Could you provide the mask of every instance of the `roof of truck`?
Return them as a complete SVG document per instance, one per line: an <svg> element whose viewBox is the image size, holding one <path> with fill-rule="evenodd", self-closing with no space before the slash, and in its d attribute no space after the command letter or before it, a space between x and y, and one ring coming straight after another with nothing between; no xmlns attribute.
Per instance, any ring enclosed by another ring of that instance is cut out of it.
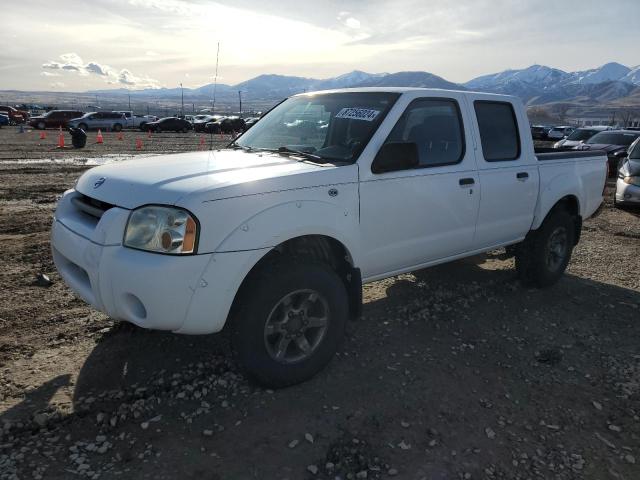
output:
<svg viewBox="0 0 640 480"><path fill-rule="evenodd" d="M335 93L368 93L372 92L389 93L394 93L429 92L454 92L464 94L480 94L484 96L493 96L501 98L518 98L514 96L466 90L445 89L433 88L411 87L358 87L356 88L348 88L311 91L297 94L293 96L299 96L316 94Z"/></svg>

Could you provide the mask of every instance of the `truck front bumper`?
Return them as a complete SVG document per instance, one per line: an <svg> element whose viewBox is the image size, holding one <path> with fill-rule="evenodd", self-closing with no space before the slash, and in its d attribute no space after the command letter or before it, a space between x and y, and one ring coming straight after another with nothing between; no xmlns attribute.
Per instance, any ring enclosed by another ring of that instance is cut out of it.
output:
<svg viewBox="0 0 640 480"><path fill-rule="evenodd" d="M251 251L177 256L163 255L126 248L116 238L121 240L129 211L114 206L94 225L74 212L69 198L76 193L72 192L61 199L54 217L51 243L54 262L65 283L86 302L115 319L128 321L141 327L190 334L202 334L218 332L223 328L236 293L245 275L265 252L256 250ZM114 233L106 229L119 229Z"/></svg>

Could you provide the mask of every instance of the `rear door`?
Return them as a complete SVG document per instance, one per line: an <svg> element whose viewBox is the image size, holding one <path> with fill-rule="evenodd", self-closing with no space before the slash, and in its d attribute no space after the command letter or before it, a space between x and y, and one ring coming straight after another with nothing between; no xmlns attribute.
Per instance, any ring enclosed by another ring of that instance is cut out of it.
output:
<svg viewBox="0 0 640 480"><path fill-rule="evenodd" d="M527 130L528 119L518 117L518 112L524 112L523 108L516 109L511 101L496 100L496 97L471 94L469 98L475 117L474 127L479 140L475 153L480 179L481 199L474 244L477 249L500 245L521 240L530 229L537 200L539 180L537 160L533 152L533 145Z"/></svg>
<svg viewBox="0 0 640 480"><path fill-rule="evenodd" d="M467 139L473 137L463 93L455 92L430 92L429 96L421 96L415 93L403 95L394 109L403 113L389 132L388 121L379 129L375 153L385 143L414 143L418 145L419 163L417 168L374 174L371 169L372 158L362 158L360 162L360 191L361 229L363 251L362 272L364 278L380 278L396 272L408 270L471 250L479 204L478 178L473 149L467 147Z"/></svg>

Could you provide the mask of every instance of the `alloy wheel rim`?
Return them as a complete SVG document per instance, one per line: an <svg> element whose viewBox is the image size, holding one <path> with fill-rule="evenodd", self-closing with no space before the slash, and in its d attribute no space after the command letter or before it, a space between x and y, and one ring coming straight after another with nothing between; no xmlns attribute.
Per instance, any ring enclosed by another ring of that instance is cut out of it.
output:
<svg viewBox="0 0 640 480"><path fill-rule="evenodd" d="M285 364L297 363L306 359L313 355L322 342L326 334L330 320L328 303L324 297L316 291L309 289L301 289L289 293L279 300L271 311L265 324L264 333L264 344L271 358L277 362Z"/></svg>
<svg viewBox="0 0 640 480"><path fill-rule="evenodd" d="M546 259L547 267L552 271L557 271L565 260L568 249L568 237L566 227L558 227L553 231L548 240L547 245L547 254Z"/></svg>

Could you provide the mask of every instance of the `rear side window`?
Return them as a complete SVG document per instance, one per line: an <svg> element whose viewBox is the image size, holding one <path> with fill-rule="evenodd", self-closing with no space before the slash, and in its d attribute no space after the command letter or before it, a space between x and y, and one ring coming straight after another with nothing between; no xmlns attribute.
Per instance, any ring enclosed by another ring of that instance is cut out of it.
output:
<svg viewBox="0 0 640 480"><path fill-rule="evenodd" d="M489 162L498 161L506 161L519 159L520 154L520 141L518 127L515 113L511 104L507 102L479 101L475 101L474 106L479 128L484 159Z"/></svg>
<svg viewBox="0 0 640 480"><path fill-rule="evenodd" d="M418 147L419 157L419 167L431 167L455 164L460 162L464 155L464 136L461 116L457 101L451 99L427 98L414 100L407 108L385 142L416 143Z"/></svg>

